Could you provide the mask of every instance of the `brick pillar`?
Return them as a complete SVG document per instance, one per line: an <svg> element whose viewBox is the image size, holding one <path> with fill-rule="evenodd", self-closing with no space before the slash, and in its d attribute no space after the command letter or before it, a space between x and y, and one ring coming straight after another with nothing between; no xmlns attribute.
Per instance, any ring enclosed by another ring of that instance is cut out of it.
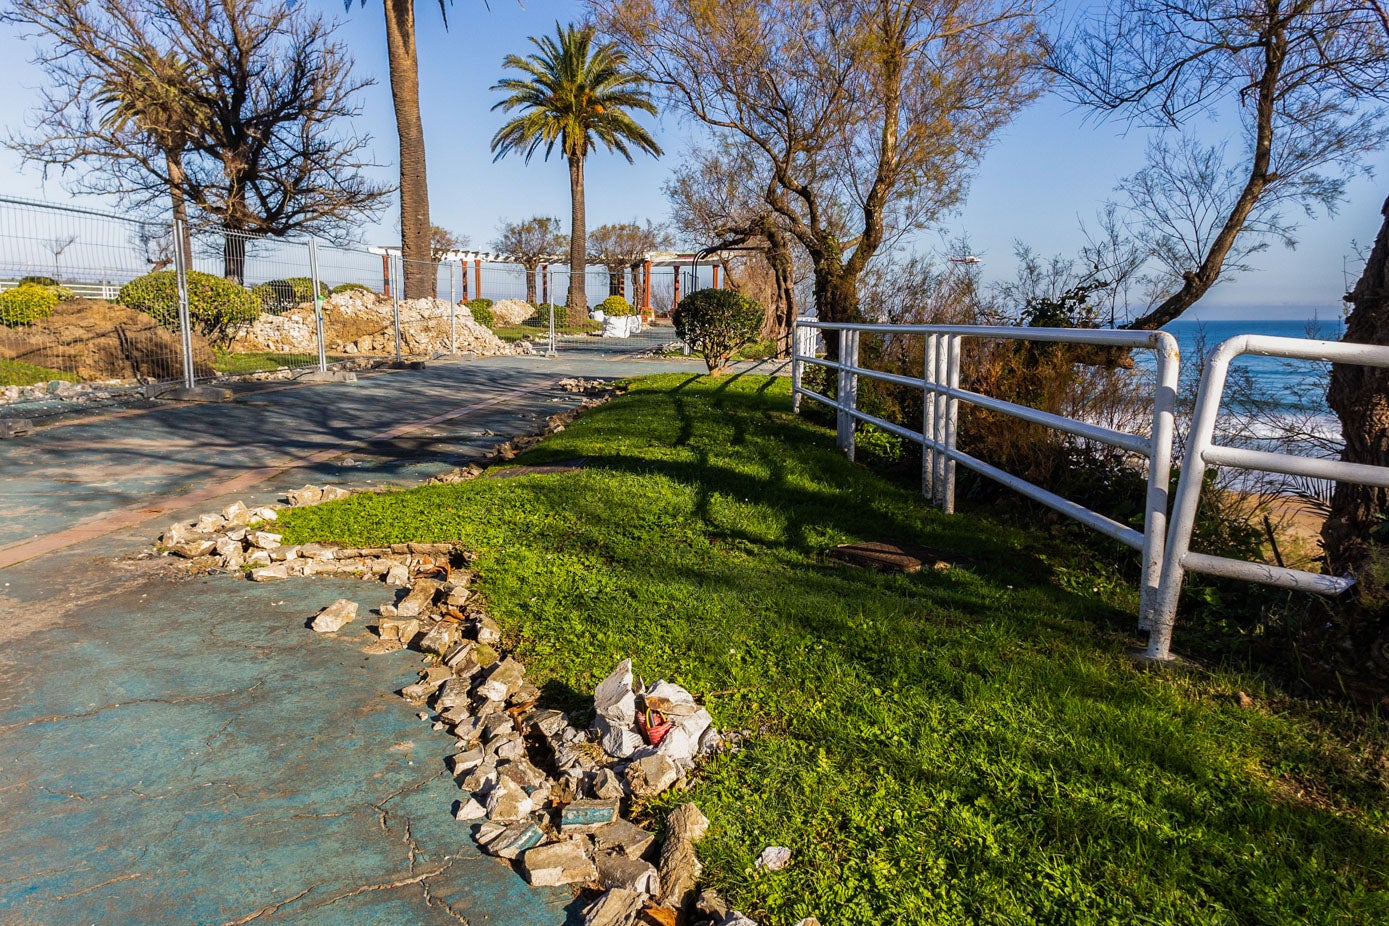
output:
<svg viewBox="0 0 1389 926"><path fill-rule="evenodd" d="M480 258L474 258L474 289L475 293L474 298L482 298L481 273L481 264L482 262Z"/></svg>

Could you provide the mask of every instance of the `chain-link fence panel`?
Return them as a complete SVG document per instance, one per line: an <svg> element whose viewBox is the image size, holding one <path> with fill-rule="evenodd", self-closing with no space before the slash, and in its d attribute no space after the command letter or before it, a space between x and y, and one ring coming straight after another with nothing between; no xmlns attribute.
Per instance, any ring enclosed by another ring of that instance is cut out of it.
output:
<svg viewBox="0 0 1389 926"><path fill-rule="evenodd" d="M93 210L0 197L0 391L0 415L41 414L44 403L181 379L183 358L173 260L174 246L171 226ZM216 358L206 349L194 357L209 372Z"/></svg>

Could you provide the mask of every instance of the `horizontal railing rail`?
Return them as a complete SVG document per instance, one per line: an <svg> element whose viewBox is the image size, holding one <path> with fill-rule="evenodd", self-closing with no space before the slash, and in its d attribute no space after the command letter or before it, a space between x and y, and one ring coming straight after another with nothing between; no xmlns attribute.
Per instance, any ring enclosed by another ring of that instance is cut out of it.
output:
<svg viewBox="0 0 1389 926"><path fill-rule="evenodd" d="M836 409L838 444L852 460L855 452L854 423L865 422L923 446L922 494L949 514L954 510L956 465L961 465L1047 506L1141 553L1140 626L1150 625L1161 575L1166 528L1179 354L1175 339L1165 332L946 325L905 325L834 323L800 319L793 342L793 406L799 411L802 396ZM1121 431L960 388L961 343L964 338L1076 344L1154 351L1156 379L1147 433ZM960 450L956 444L960 402L1128 451L1146 459L1148 475L1144 525L1141 532ZM859 338L862 334L913 335L925 338L924 375L916 377L865 368L859 364ZM873 415L856 407L860 377L923 390L924 413L920 432ZM817 366L836 373L836 397L828 397L805 386L805 365ZM838 333L838 359L816 356L815 343L823 331Z"/></svg>

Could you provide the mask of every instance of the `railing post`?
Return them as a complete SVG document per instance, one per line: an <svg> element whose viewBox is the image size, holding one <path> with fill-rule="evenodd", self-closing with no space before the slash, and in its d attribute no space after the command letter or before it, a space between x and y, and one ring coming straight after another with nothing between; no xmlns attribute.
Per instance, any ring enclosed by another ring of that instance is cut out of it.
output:
<svg viewBox="0 0 1389 926"><path fill-rule="evenodd" d="M557 357L556 344L555 321L555 307L553 302L547 299L547 303L549 312L549 342L545 357Z"/></svg>
<svg viewBox="0 0 1389 926"><path fill-rule="evenodd" d="M1149 638L1145 659L1156 662L1171 660L1170 645L1180 592L1184 581L1184 561L1188 553L1206 470L1205 455L1211 444L1224 388L1230 357L1224 349L1217 349L1207 361L1197 394L1195 411L1190 429L1171 522L1168 530L1158 588L1151 616Z"/></svg>
<svg viewBox="0 0 1389 926"><path fill-rule="evenodd" d="M403 275L403 258L398 262L394 260L389 262L397 285L391 286L393 313L395 352L395 361L398 365L402 359L402 346L400 312L399 297L398 292Z"/></svg>
<svg viewBox="0 0 1389 926"><path fill-rule="evenodd" d="M1153 403L1153 418L1150 430L1149 466L1140 587L1139 629L1151 630L1161 578L1168 522L1169 492L1175 420L1175 408L1180 366L1180 355L1175 338L1165 332L1155 335L1156 373Z"/></svg>
<svg viewBox="0 0 1389 926"><path fill-rule="evenodd" d="M936 393L929 387L937 384L937 341L940 336L936 334L927 334L925 338L924 357L923 417L922 432L924 440L922 462L922 495L933 503L936 499L935 463L938 455L932 444L936 439L935 424Z"/></svg>
<svg viewBox="0 0 1389 926"><path fill-rule="evenodd" d="M958 398L951 396L946 398L946 411L943 432L945 451L942 455L944 463L944 476L942 490L942 510L947 514L953 514L955 505L955 490L956 462L950 454L956 448L958 413ZM957 335L949 335L947 339L947 364L946 385L952 389L958 389L960 377L961 337Z"/></svg>
<svg viewBox="0 0 1389 926"><path fill-rule="evenodd" d="M938 507L944 508L946 501L947 456L944 451L946 444L946 426L948 413L947 398L942 392L937 391L933 397L933 415L934 431L932 437L941 450L934 455L933 477L934 495L933 500ZM942 335L935 339L935 362L936 384L949 386L949 350L950 336Z"/></svg>
<svg viewBox="0 0 1389 926"><path fill-rule="evenodd" d="M184 222L174 219L173 237L182 360L185 388L192 390L196 384L193 349L191 339L191 321L187 277L188 263L190 259L184 248Z"/></svg>
<svg viewBox="0 0 1389 926"><path fill-rule="evenodd" d="M323 300L320 288L320 280L318 242L316 238L311 237L308 242L311 282L312 288L318 359L318 372L327 373L325 329L322 304Z"/></svg>
<svg viewBox="0 0 1389 926"><path fill-rule="evenodd" d="M803 348L804 332L808 330L797 322L793 321L792 340L792 410L794 414L800 414L801 400L800 390L802 385L803 369Z"/></svg>
<svg viewBox="0 0 1389 926"><path fill-rule="evenodd" d="M855 419L852 413L856 406L858 376L855 371L858 363L858 332L851 329L841 329L840 334L839 365L836 402L838 410L838 444L851 462L855 459Z"/></svg>

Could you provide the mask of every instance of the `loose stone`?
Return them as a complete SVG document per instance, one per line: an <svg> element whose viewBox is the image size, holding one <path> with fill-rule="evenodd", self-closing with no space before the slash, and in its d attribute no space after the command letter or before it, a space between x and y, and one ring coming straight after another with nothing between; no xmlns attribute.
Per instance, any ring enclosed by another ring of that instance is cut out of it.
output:
<svg viewBox="0 0 1389 926"><path fill-rule="evenodd" d="M614 822L618 815L618 800L604 800L584 799L568 804L561 812L561 831L567 835L573 833L587 833Z"/></svg>
<svg viewBox="0 0 1389 926"><path fill-rule="evenodd" d="M288 578L288 571L284 562L279 564L267 565L260 568L253 569L250 574L252 580L258 582L279 579L284 579Z"/></svg>
<svg viewBox="0 0 1389 926"><path fill-rule="evenodd" d="M620 854L599 854L594 859L599 881L604 888L629 890L654 895L659 892L659 880L656 868L647 862Z"/></svg>
<svg viewBox="0 0 1389 926"><path fill-rule="evenodd" d="M312 629L318 632L335 632L339 630L347 623L355 619L358 611L358 604L348 599L338 599L321 610L314 618L312 622Z"/></svg>
<svg viewBox="0 0 1389 926"><path fill-rule="evenodd" d="M528 882L534 886L556 886L597 879L597 870L585 852L582 843L578 841L565 841L529 849L524 854L522 864Z"/></svg>
<svg viewBox="0 0 1389 926"><path fill-rule="evenodd" d="M597 829L593 834L594 843L597 850L604 853L618 852L630 858L641 858L654 843L654 834L626 820L619 818L612 823Z"/></svg>

